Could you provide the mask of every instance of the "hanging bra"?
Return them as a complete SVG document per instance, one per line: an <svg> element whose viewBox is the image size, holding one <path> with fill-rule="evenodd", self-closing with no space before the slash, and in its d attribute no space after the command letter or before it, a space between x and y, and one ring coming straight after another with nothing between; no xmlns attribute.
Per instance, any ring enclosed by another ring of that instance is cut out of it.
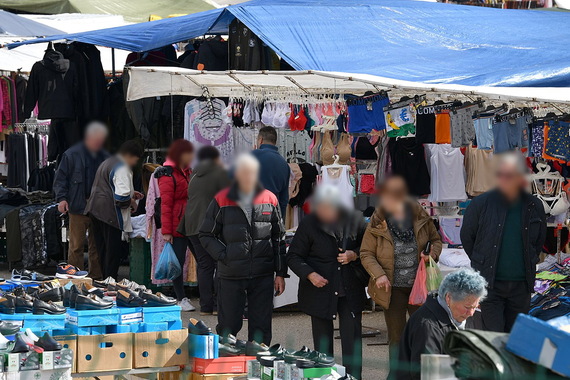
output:
<svg viewBox="0 0 570 380"><path fill-rule="evenodd" d="M557 182L553 189L554 193L553 195L545 194L540 190L540 184L536 182L538 182L541 178L532 179L532 190L535 196L542 202L544 209L545 213L554 216L560 215L566 212L570 206L566 194L562 189L562 183L563 177L559 178L561 179L554 178L550 180Z"/></svg>
<svg viewBox="0 0 570 380"><path fill-rule="evenodd" d="M284 128L288 126L288 117L289 119L288 109L289 107L284 103L277 103L275 106L275 111L273 121L273 126L276 128Z"/></svg>
<svg viewBox="0 0 570 380"><path fill-rule="evenodd" d="M322 142L322 146L320 150L321 158L324 165L332 165L334 162L335 148L333 144L330 132L325 131L323 137Z"/></svg>
<svg viewBox="0 0 570 380"><path fill-rule="evenodd" d="M307 118L305 115L304 107L300 106L299 105L299 110L297 114L295 114L295 108L297 108L297 106L291 105L291 115L289 119L289 125L291 130L294 131L300 131L304 130L307 123Z"/></svg>
<svg viewBox="0 0 570 380"><path fill-rule="evenodd" d="M345 165L349 164L352 151L350 143L350 137L347 133L342 133L340 139L339 143L337 144L336 151L339 158L339 163Z"/></svg>
<svg viewBox="0 0 570 380"><path fill-rule="evenodd" d="M261 118L261 122L266 126L271 126L273 122L274 116L274 111L273 104L269 102L266 102L264 106L264 107Z"/></svg>

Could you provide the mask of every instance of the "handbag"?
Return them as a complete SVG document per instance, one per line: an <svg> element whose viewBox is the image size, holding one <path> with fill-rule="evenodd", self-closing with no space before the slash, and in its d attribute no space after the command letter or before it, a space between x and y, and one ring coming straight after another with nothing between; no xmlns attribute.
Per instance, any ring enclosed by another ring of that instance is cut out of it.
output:
<svg viewBox="0 0 570 380"><path fill-rule="evenodd" d="M369 283L370 279L370 275L364 268L359 258L357 261L353 261L348 264L352 270L359 284L363 287L367 287ZM342 252L346 252L346 250L348 243L348 237L350 229L350 221L347 225L345 230L343 234L343 239L341 248Z"/></svg>

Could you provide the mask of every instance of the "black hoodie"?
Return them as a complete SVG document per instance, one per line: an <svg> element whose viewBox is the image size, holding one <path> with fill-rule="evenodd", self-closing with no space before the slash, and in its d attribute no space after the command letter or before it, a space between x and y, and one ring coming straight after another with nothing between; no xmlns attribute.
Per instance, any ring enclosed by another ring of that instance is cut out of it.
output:
<svg viewBox="0 0 570 380"><path fill-rule="evenodd" d="M24 111L24 117L28 119L37 102L39 111L38 119L74 119L77 115L77 110L76 103L79 98L79 86L77 70L75 66L59 52L52 50L48 50L45 54L43 60L35 63L32 68L30 75L26 92Z"/></svg>

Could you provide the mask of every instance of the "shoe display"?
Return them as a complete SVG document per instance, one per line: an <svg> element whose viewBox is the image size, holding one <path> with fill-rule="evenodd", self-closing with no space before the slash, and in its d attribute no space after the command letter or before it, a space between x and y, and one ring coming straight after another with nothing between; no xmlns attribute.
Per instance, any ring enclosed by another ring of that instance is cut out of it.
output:
<svg viewBox="0 0 570 380"><path fill-rule="evenodd" d="M78 294L75 299L75 310L100 310L109 309L113 307L113 301L107 301L101 298L94 294L86 296L81 294Z"/></svg>
<svg viewBox="0 0 570 380"><path fill-rule="evenodd" d="M117 293L116 302L118 307L141 307L146 305L146 301L133 292L133 293L123 290L119 290Z"/></svg>
<svg viewBox="0 0 570 380"><path fill-rule="evenodd" d="M45 302L41 300L36 298L33 303L33 309L32 311L34 315L51 314L51 315L62 314L66 313L66 308L55 304L51 302Z"/></svg>
<svg viewBox="0 0 570 380"><path fill-rule="evenodd" d="M248 341L246 344L245 351L245 355L248 356L255 356L260 352L269 352L269 347L266 345L262 343L261 344L254 341L252 342Z"/></svg>
<svg viewBox="0 0 570 380"><path fill-rule="evenodd" d="M54 279L54 277L45 275L34 271L30 271L26 269L19 270L15 269L12 272L12 281L17 282L25 283L40 282L49 281ZM14 277L18 278L19 276L19 281L15 280Z"/></svg>
<svg viewBox="0 0 570 380"><path fill-rule="evenodd" d="M148 292L142 291L138 293L140 297L146 301L145 307L155 307L168 306L172 306L177 304L177 300L174 298L168 297L163 294L159 292L155 294Z"/></svg>
<svg viewBox="0 0 570 380"><path fill-rule="evenodd" d="M116 280L112 277L107 277L106 279L98 281L99 280L94 280L93 283L93 285L99 288L105 289L112 285L116 284Z"/></svg>
<svg viewBox="0 0 570 380"><path fill-rule="evenodd" d="M30 350L30 346L24 340L20 334L17 334L14 341L10 344L7 351L11 353L22 353L29 352Z"/></svg>
<svg viewBox="0 0 570 380"><path fill-rule="evenodd" d="M1 334L0 335L0 350L4 350L6 349L8 345L11 341L9 340Z"/></svg>
<svg viewBox="0 0 570 380"><path fill-rule="evenodd" d="M14 301L15 305L15 312L18 313L31 313L33 308L33 302L34 298L31 296L25 293L24 292L21 296L17 296Z"/></svg>
<svg viewBox="0 0 570 380"><path fill-rule="evenodd" d="M297 359L295 362L295 366L302 369L311 368L316 368L315 362L312 361L307 359Z"/></svg>
<svg viewBox="0 0 570 380"><path fill-rule="evenodd" d="M101 289L89 284L85 283L83 284L82 285L82 291L84 295L89 295L93 294L101 298L105 297L104 291Z"/></svg>
<svg viewBox="0 0 570 380"><path fill-rule="evenodd" d="M69 297L68 299L68 303L69 307L74 308L76 307L75 302L78 295L83 295L81 289L74 285L72 285L68 292Z"/></svg>
<svg viewBox="0 0 570 380"><path fill-rule="evenodd" d="M62 345L52 337L51 336L48 332L45 332L45 334L35 342L35 345L44 349L44 351L55 351L60 350L62 349Z"/></svg>
<svg viewBox="0 0 570 380"><path fill-rule="evenodd" d="M178 304L181 308L181 311L186 312L191 312L196 310L196 309L191 303L188 298L183 298L182 300L178 302Z"/></svg>
<svg viewBox="0 0 570 380"><path fill-rule="evenodd" d="M62 302L63 300L63 288L59 287L54 287L56 288L46 289L40 289L36 294L35 292L34 297L38 298L43 301L47 302L51 301L52 302Z"/></svg>
<svg viewBox="0 0 570 380"><path fill-rule="evenodd" d="M203 321L194 319L195 318L190 318L189 321L188 328L188 332L189 334L200 335L208 335L212 333L211 328L208 327Z"/></svg>
<svg viewBox="0 0 570 380"><path fill-rule="evenodd" d="M308 347L304 346L299 350L291 353L284 354L284 358L285 362L289 364L293 364L295 363L297 359L303 359L307 357L311 352L311 351Z"/></svg>
<svg viewBox="0 0 570 380"><path fill-rule="evenodd" d="M320 367L330 367L334 365L335 361L334 357L327 356L326 354L318 352L319 351L313 351L305 358L308 360L314 362L315 367L319 368Z"/></svg>
<svg viewBox="0 0 570 380"><path fill-rule="evenodd" d="M8 336L13 335L20 331L20 327L16 325L6 321L0 321L0 333L4 336Z"/></svg>
<svg viewBox="0 0 570 380"><path fill-rule="evenodd" d="M79 279L84 278L88 275L88 271L83 271L76 267L67 263L61 263L57 265L56 278L69 279Z"/></svg>
<svg viewBox="0 0 570 380"><path fill-rule="evenodd" d="M229 357L238 356L242 354L240 350L237 348L228 344L219 343L219 356L222 357Z"/></svg>
<svg viewBox="0 0 570 380"><path fill-rule="evenodd" d="M36 342L40 339L30 330L32 329L28 328L24 331L24 334L32 339L33 342Z"/></svg>
<svg viewBox="0 0 570 380"><path fill-rule="evenodd" d="M14 314L15 312L15 301L16 297L12 295L8 294L6 294L1 298L0 299L0 313L5 314Z"/></svg>

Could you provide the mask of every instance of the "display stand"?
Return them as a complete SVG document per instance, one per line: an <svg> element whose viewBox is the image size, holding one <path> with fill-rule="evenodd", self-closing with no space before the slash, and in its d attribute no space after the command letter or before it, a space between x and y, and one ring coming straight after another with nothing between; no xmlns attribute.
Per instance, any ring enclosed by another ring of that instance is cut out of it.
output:
<svg viewBox="0 0 570 380"><path fill-rule="evenodd" d="M100 371L96 372L74 373L72 375L73 378L95 378L97 379L104 376L113 376L116 380L122 379L129 380L142 379L153 380L157 380L159 376L158 373L172 372L176 372L181 370L180 366L169 366L171 367L149 368L136 369L117 371ZM137 376L139 375L145 375L143 376Z"/></svg>

